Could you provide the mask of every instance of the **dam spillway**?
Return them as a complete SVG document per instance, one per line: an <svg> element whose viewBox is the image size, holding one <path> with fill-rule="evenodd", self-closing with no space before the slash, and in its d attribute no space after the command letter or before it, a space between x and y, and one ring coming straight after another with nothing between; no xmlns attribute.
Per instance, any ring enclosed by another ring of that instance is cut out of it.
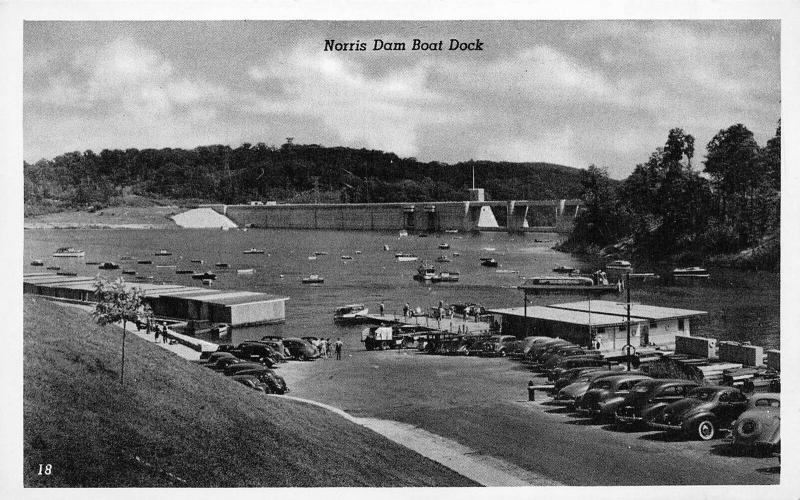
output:
<svg viewBox="0 0 800 500"><path fill-rule="evenodd" d="M204 205L224 215L241 227L255 227L269 229L306 229L341 230L436 232L454 230L462 232L479 231L501 231L513 233L536 232L552 232L567 233L571 231L573 221L579 212L581 200L536 200L482 201L333 204L286 204ZM494 218L498 221L498 225L483 225L487 209L491 211Z"/></svg>

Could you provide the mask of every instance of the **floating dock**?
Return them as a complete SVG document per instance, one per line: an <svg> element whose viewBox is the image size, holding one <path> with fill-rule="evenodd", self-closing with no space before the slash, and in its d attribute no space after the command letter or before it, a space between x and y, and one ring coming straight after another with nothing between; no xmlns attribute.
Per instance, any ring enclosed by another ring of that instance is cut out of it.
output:
<svg viewBox="0 0 800 500"><path fill-rule="evenodd" d="M126 283L126 287L141 289L145 301L152 309L156 316L186 320L207 320L214 323L227 323L234 327L285 322L285 302L290 298L257 292L201 288L172 284L134 283ZM23 292L81 303L95 303L94 285L96 278L79 276L59 276L54 273L33 273L23 275Z"/></svg>

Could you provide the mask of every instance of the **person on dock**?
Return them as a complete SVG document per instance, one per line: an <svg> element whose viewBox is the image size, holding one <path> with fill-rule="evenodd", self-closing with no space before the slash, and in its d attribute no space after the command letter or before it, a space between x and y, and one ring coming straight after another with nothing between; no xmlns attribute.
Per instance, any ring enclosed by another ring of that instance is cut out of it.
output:
<svg viewBox="0 0 800 500"><path fill-rule="evenodd" d="M327 356L328 348L328 344L325 338L321 338L319 342L319 349L320 357L323 358L329 357Z"/></svg>
<svg viewBox="0 0 800 500"><path fill-rule="evenodd" d="M403 307L403 316L404 318L408 317L409 311L410 311L410 307L409 303L405 303L405 304Z"/></svg>
<svg viewBox="0 0 800 500"><path fill-rule="evenodd" d="M385 307L382 301L379 305L380 316L384 316L384 311Z"/></svg>
<svg viewBox="0 0 800 500"><path fill-rule="evenodd" d="M335 344L336 359L341 361L341 357L343 345L341 338L338 338Z"/></svg>
<svg viewBox="0 0 800 500"><path fill-rule="evenodd" d="M159 329L158 325L155 325L154 330L154 341L157 342L158 342L159 338Z"/></svg>

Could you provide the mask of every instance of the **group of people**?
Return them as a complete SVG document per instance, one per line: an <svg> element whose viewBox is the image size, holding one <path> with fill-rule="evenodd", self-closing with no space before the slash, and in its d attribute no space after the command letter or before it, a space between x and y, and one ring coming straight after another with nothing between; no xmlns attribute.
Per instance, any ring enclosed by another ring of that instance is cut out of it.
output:
<svg viewBox="0 0 800 500"><path fill-rule="evenodd" d="M161 323L161 324L158 323L152 324L149 319L146 321L137 320L136 323L137 331L140 331L143 327L148 335L149 335L152 330L154 333L154 339L156 343L160 339L162 343L168 343L167 333L168 329L167 330L166 324Z"/></svg>
<svg viewBox="0 0 800 500"><path fill-rule="evenodd" d="M312 345L316 348L320 355L321 358L331 358L335 352L336 360L341 360L343 343L339 337L335 342L331 342L331 338L321 338L311 341Z"/></svg>

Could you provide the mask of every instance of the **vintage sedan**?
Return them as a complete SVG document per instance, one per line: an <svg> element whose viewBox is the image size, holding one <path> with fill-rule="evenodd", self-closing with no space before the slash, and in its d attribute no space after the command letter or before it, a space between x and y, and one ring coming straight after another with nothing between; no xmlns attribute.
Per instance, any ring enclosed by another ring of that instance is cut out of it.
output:
<svg viewBox="0 0 800 500"><path fill-rule="evenodd" d="M648 422L651 428L673 432L680 432L705 441L710 440L717 436L720 429L729 429L732 422L736 420L747 408L748 403L747 398L739 389L728 386L707 386L697 388L688 393L686 398L666 406L660 414Z"/></svg>
<svg viewBox="0 0 800 500"><path fill-rule="evenodd" d="M565 384L562 379L557 380L554 385L556 391L555 402L571 406L578 403L596 380L608 377L622 375L626 373L639 375L641 372L624 372L624 367L620 366L614 366L610 370L602 367L579 368L584 371L573 380Z"/></svg>
<svg viewBox="0 0 800 500"><path fill-rule="evenodd" d="M490 357L495 356L505 356L517 348L519 342L515 336L507 335L493 335L483 344L483 348L479 355L482 356L486 356Z"/></svg>
<svg viewBox="0 0 800 500"><path fill-rule="evenodd" d="M612 364L608 360L604 359L602 355L596 354L571 356L563 358L556 364L547 370L548 380L553 381L557 380L565 371L576 368L583 367L608 367Z"/></svg>
<svg viewBox="0 0 800 500"><path fill-rule="evenodd" d="M272 370L271 369L262 367L263 368L255 368L241 371L237 375L252 375L258 378L262 382L266 384L272 394L284 394L290 391L284 378Z"/></svg>
<svg viewBox="0 0 800 500"><path fill-rule="evenodd" d="M730 435L727 439L735 449L744 450L753 450L765 452L780 452L780 393L755 393L750 398L747 410L742 413L736 421L732 423Z"/></svg>
<svg viewBox="0 0 800 500"><path fill-rule="evenodd" d="M566 386L581 380L591 372L605 371L603 367L577 367L564 370L554 382L554 387L553 392L556 393Z"/></svg>
<svg viewBox="0 0 800 500"><path fill-rule="evenodd" d="M623 400L615 404L615 421L617 425L625 425L629 426L640 425L656 417L668 405L685 398L690 391L699 386L696 382L680 379L655 379L643 381L634 386Z"/></svg>
<svg viewBox="0 0 800 500"><path fill-rule="evenodd" d="M292 359L303 360L314 360L320 356L319 351L309 342L299 338L283 338L282 342L291 355Z"/></svg>
<svg viewBox="0 0 800 500"><path fill-rule="evenodd" d="M233 375L232 379L254 390L265 393L269 392L267 386L256 377L251 375Z"/></svg>
<svg viewBox="0 0 800 500"><path fill-rule="evenodd" d="M243 371L247 370L265 368L265 365L255 362L246 362L242 363L236 363L228 366L223 369L223 375L230 376L238 374Z"/></svg>
<svg viewBox="0 0 800 500"><path fill-rule="evenodd" d="M576 410L580 413L585 414L597 421L605 421L613 419L615 412L632 390L643 382L652 381L650 377L641 373L627 372L600 378L595 380L583 396L576 404Z"/></svg>

